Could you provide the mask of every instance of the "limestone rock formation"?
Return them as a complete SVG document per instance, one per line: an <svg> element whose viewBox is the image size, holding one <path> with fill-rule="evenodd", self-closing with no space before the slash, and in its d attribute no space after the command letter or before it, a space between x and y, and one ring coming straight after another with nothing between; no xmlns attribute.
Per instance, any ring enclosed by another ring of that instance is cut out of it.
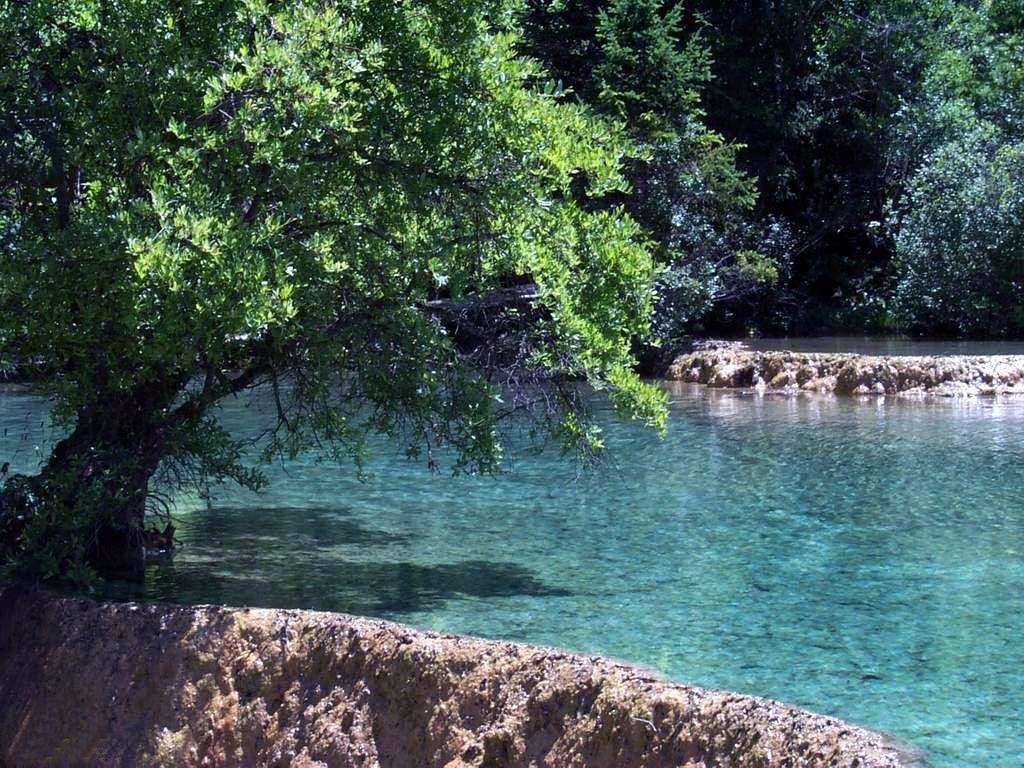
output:
<svg viewBox="0 0 1024 768"><path fill-rule="evenodd" d="M763 391L796 392L805 391L855 395L916 395L969 396L1003 394L1024 394L1024 356L931 357L867 356L854 354L773 352L752 351L730 344L722 347L709 346L676 356L664 373L665 378L721 388L755 388Z"/></svg>
<svg viewBox="0 0 1024 768"><path fill-rule="evenodd" d="M610 661L528 646L418 631L388 622L315 612L95 603L7 587L0 592L0 764L8 766L318 766L404 768L536 767L565 768L709 768L713 766L893 768L905 765L894 746L878 734L766 700L665 683L645 671Z"/></svg>

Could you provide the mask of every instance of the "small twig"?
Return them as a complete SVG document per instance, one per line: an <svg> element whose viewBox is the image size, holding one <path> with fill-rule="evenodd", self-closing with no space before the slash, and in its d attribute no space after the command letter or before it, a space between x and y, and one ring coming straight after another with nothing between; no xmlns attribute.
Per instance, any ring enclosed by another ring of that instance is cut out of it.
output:
<svg viewBox="0 0 1024 768"><path fill-rule="evenodd" d="M653 733L657 734L657 729L654 723L650 720L634 716L630 717L634 721L642 723L649 727Z"/></svg>

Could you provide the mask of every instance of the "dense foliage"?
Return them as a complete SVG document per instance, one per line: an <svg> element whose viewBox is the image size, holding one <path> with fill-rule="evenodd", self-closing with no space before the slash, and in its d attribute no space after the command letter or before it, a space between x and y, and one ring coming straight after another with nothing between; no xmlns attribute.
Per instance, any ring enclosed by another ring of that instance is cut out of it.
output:
<svg viewBox="0 0 1024 768"><path fill-rule="evenodd" d="M1014 3L998 2L970 6L948 2L933 4L934 32L922 41L927 54L917 95L900 114L894 153L910 170L892 206L897 262L897 287L894 308L909 326L920 331L975 335L1024 334L1024 10Z"/></svg>
<svg viewBox="0 0 1024 768"><path fill-rule="evenodd" d="M631 341L647 330L653 272L645 235L618 207L586 205L625 189L620 167L634 151L616 127L559 98L538 67L517 54L512 12L501 0L402 2L371 0L213 0L184 4L171 0L4 0L0 5L0 93L3 133L0 202L0 349L21 360L44 360L50 373L38 383L67 432L38 476L8 480L0 509L0 548L9 568L41 576L80 575L89 562L138 576L144 515L159 511L152 477L180 482L227 479L258 487L262 477L241 462L243 448L220 427L214 411L218 400L263 385L277 409L265 447L267 457L307 450L358 461L369 432L396 434L434 466L438 445L451 451L460 470L489 472L501 461L501 424L517 413L571 449L590 451L600 443L572 383L580 378L605 391L620 410L658 426L664 417L662 396L632 373Z"/></svg>
<svg viewBox="0 0 1024 768"><path fill-rule="evenodd" d="M1024 334L1024 12L1017 0L467 0L202 0L0 0L0 374L30 365L67 433L36 477L9 477L0 496L0 559L16 571L44 576L84 574L89 562L137 572L147 513L158 513L163 484L231 480L258 487L263 479L215 417L219 401L259 386L273 402L263 458L313 451L358 464L370 432L391 433L436 467L443 447L456 470L487 472L499 466L507 424L587 455L601 446L577 382L606 391L621 412L660 426L663 400L633 372L638 342L704 331L900 330L961 335Z"/></svg>
<svg viewBox="0 0 1024 768"><path fill-rule="evenodd" d="M661 259L670 266L660 281L658 330L667 335L708 328L721 331L903 330L963 334L1019 333L1012 231L983 245L938 232L944 205L989 218L991 226L1014 217L1012 202L982 203L1019 188L1007 164L1022 136L1019 116L1022 10L1013 0L966 2L958 0L772 0L765 2L598 0L530 0L525 24L531 52L567 82L582 101L609 113L619 106L635 133L655 116L686 122L692 129L676 133L675 155L636 174L630 209L664 247ZM927 296L945 292L939 281L967 272L978 287L990 279L1001 283L996 293L965 297L935 305ZM943 170L964 186L944 195ZM946 160L966 153L973 157L956 170ZM745 176L756 184L756 191L736 183ZM659 193L651 195L643 182L652 178ZM658 158L657 141L651 141L651 157ZM929 262L949 260L951 270Z"/></svg>
<svg viewBox="0 0 1024 768"><path fill-rule="evenodd" d="M621 120L636 143L644 149L644 157L632 161L626 170L632 186L628 194L611 196L604 204L622 204L651 235L657 246L656 257L664 268L658 282L656 331L663 338L681 334L724 299L746 297L778 277L777 257L786 255L749 214L756 198L754 181L735 166L738 147L707 127L701 96L711 76L711 55L702 33L685 31L681 6L650 0L530 0L524 18L528 52L545 63L549 71L565 86L567 99L580 101L610 119Z"/></svg>

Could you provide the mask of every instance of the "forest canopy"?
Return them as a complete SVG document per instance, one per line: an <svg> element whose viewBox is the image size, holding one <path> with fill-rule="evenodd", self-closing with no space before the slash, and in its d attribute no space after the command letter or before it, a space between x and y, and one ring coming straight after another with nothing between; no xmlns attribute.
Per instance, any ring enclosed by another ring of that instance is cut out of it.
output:
<svg viewBox="0 0 1024 768"><path fill-rule="evenodd" d="M663 265L655 324L660 333L876 331L985 336L1023 334L1020 144L1024 137L1024 10L1016 0L775 0L751 2L632 0L529 0L525 20L527 48L582 101L602 113L620 117L649 151L650 161L633 165L628 209L653 235Z"/></svg>

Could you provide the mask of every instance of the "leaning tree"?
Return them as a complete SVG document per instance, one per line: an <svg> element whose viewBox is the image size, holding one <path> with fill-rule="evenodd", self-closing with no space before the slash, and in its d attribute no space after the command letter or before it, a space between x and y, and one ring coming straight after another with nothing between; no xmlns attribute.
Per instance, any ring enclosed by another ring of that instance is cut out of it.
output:
<svg viewBox="0 0 1024 768"><path fill-rule="evenodd" d="M209 480L260 484L239 443L217 423L216 405L228 397L260 386L274 406L263 456L317 450L337 460L361 457L369 433L396 434L415 452L445 446L457 470L491 471L500 463L505 422L520 417L569 448L588 450L600 444L574 382L585 381L608 394L619 411L660 426L665 415L662 398L631 371L630 340L647 329L653 268L643 234L627 215L587 202L623 188L620 165L631 149L619 130L559 98L537 66L517 54L513 3L497 0L63 0L0 0L0 356L30 364L64 434L36 475L9 478L0 497L0 558L8 571L41 578L80 576L90 570L141 577L144 522L159 482Z"/></svg>

